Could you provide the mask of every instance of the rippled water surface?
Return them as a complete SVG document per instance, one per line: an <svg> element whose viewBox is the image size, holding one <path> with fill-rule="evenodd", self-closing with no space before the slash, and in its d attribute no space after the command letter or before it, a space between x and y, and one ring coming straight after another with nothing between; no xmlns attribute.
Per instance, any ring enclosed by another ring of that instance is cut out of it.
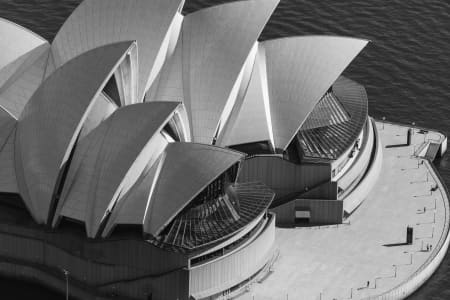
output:
<svg viewBox="0 0 450 300"><path fill-rule="evenodd" d="M267 39L285 36L315 34L343 35L369 39L371 43L346 71L346 75L364 85L367 89L370 101L370 115L379 118L384 116L388 119L406 123L414 122L420 126L436 128L450 135L450 91L448 87L450 64L450 2L445 0L290 0L282 0L260 38ZM67 17L80 2L79 0L0 0L0 16L9 19L26 27L51 40ZM427 284L409 299L416 299L450 300L450 257L447 255L442 265ZM228 1L216 0L187 0L186 12ZM450 185L450 159L448 155L436 163L447 185ZM26 289L35 289L40 298L53 299L52 295L34 286ZM0 284L2 290L8 289L8 284ZM17 283L11 285L17 291ZM27 293L20 299L28 299Z"/></svg>

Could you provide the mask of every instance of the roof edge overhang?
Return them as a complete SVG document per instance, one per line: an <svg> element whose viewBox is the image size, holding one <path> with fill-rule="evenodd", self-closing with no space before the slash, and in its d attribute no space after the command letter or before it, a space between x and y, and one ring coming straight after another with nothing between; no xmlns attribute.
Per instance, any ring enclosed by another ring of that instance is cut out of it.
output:
<svg viewBox="0 0 450 300"><path fill-rule="evenodd" d="M195 193L182 205L173 213L171 217L168 218L159 228L152 232L146 231L145 224L148 223L144 219L144 232L150 234L154 236L158 236L162 231L180 212L194 200L196 196L200 194L204 189L221 175L227 170L235 163L239 163L245 158L246 154L232 149L227 149L217 146L198 143L183 143L186 144L201 145L210 148L215 148L220 149L221 152L225 150L236 154L241 156L233 162L222 167L220 171L216 175L212 177ZM165 159L168 159L166 154L163 159L160 163L162 168ZM159 176L155 178L154 185L157 185L159 180ZM150 206L151 204L153 195L150 195ZM169 144L169 146L176 144L177 143L172 143L174 144ZM148 208L151 209L151 207Z"/></svg>
<svg viewBox="0 0 450 300"><path fill-rule="evenodd" d="M263 47L267 44L273 42L280 41L284 41L298 39L305 39L312 38L325 39L329 38L336 39L359 41L362 44L360 48L348 61L342 69L340 69L338 73L334 78L330 84L328 84L326 88L325 87L321 93L321 96L314 100L315 103L298 126L296 130L284 145L274 145L283 151L285 151L291 143L294 138L296 134L300 129L305 121L307 119L314 108L326 92L342 74L345 70L367 45L371 40L352 37L343 36L335 35L305 35L303 36L293 36L277 38L265 40L260 42ZM269 92L269 98L270 96L270 90ZM271 99L268 100L271 101Z"/></svg>
<svg viewBox="0 0 450 300"><path fill-rule="evenodd" d="M58 169L56 175L55 182L50 183L52 191L47 200L49 206L47 212L38 211L32 203L36 201L46 201L42 199L33 201L29 189L29 182L27 183L23 164L20 161L20 167L18 161L23 160L23 150L20 142L21 138L16 138L15 142L16 162L16 171L19 190L32 215L37 223L49 223L53 218L53 213L50 208L55 206L57 202L56 196L60 187L64 171L68 166L66 165L82 127L96 99L102 91L108 80L113 75L115 71L132 48L137 46L134 41L126 41L124 42L114 43L93 49L74 58L54 71L41 85L36 91L26 105L19 119L19 124L17 134L21 136L26 128L21 128L20 124L23 124L24 114L29 106L34 105L33 98L38 97L41 89L45 89L47 85L54 83L55 78L61 78L63 72L70 72L65 68L72 68L86 62L82 61L84 56L103 48L121 44L126 45L125 49L118 59L112 64L106 75L101 81L100 85L91 88L93 97L87 100L87 104L75 126L71 136L67 141L64 152L62 154L62 159L58 163ZM28 124L27 129L37 125ZM17 168L22 168L21 172L17 172ZM60 98L57 94L54 96Z"/></svg>

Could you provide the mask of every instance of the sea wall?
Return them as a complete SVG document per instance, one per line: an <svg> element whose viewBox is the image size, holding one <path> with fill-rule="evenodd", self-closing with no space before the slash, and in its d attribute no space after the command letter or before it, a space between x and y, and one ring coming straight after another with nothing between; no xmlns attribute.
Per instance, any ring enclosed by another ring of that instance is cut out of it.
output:
<svg viewBox="0 0 450 300"><path fill-rule="evenodd" d="M362 300L371 300L404 299L411 295L421 287L433 274L437 269L443 260L447 252L450 241L449 229L450 225L449 193L447 188L439 174L432 163L428 160L424 160L424 163L433 179L437 183L438 189L442 196L444 207L444 214L445 218L444 229L442 232L437 245L433 248L432 253L422 266L397 286L382 294L365 298Z"/></svg>

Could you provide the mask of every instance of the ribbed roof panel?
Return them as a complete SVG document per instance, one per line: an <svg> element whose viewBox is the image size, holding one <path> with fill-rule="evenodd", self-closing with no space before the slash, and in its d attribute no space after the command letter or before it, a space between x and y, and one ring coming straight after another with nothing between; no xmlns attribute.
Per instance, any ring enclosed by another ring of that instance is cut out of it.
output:
<svg viewBox="0 0 450 300"><path fill-rule="evenodd" d="M145 167L150 161L154 162L168 142L158 140L153 143L153 139L170 119L179 104L174 102L152 102L126 106L117 110L81 141L77 145L67 177L58 210L62 209L62 215L70 216L70 210L85 210L82 221L86 223L87 236L93 237L97 235L101 223L118 200L125 195L138 179Z"/></svg>
<svg viewBox="0 0 450 300"><path fill-rule="evenodd" d="M155 236L198 194L210 183L234 164L241 160L245 156L241 153L227 149L202 144L190 143L173 143L168 145L165 151L161 167L150 201L145 220L144 231Z"/></svg>
<svg viewBox="0 0 450 300"><path fill-rule="evenodd" d="M36 34L21 26L5 19L0 18L0 47L1 51L0 60L0 70L9 64L16 60L30 51L44 44L48 44L46 40Z"/></svg>
<svg viewBox="0 0 450 300"><path fill-rule="evenodd" d="M279 1L280 0L248 0L233 2L204 9L188 15L185 18L182 30L184 100L192 123L193 141L210 144L213 140L222 112L239 75L249 55L252 48L269 18Z"/></svg>
<svg viewBox="0 0 450 300"><path fill-rule="evenodd" d="M6 110L18 120L25 106L39 86L41 85L45 77L45 72L49 55L50 47L48 44L44 44L32 50L26 54L26 58L22 60L23 56L17 60L22 64L0 85L0 106ZM1 71L0 77L6 73L2 72L6 69L10 70L10 64ZM17 64L14 61L12 65Z"/></svg>
<svg viewBox="0 0 450 300"><path fill-rule="evenodd" d="M25 107L19 122L16 141L16 167L20 169L18 179L19 189L30 212L38 223L44 223L48 216L52 196L61 170L66 163L88 112L94 99L98 96L109 78L133 44L132 42L124 42L95 49L84 54L72 60L57 70L39 87Z"/></svg>
<svg viewBox="0 0 450 300"><path fill-rule="evenodd" d="M289 144L315 106L330 87L355 57L366 45L368 41L359 39L328 36L305 36L284 38L262 42L266 51L266 60L269 96L275 147L281 149L286 149Z"/></svg>
<svg viewBox="0 0 450 300"><path fill-rule="evenodd" d="M297 138L300 143L304 158L323 159L333 160L339 157L353 144L363 128L368 116L368 101L366 92L363 86L347 78L341 76L333 85L332 92L326 94L323 98L334 98L333 102L339 102L348 114L350 119L344 122L336 123L321 127L309 129L302 128L297 134ZM333 115L330 115L328 120L332 121Z"/></svg>
<svg viewBox="0 0 450 300"><path fill-rule="evenodd" d="M249 85L242 105L238 113L236 120L229 130L225 134L223 145L235 145L263 141L270 141L271 139L269 120L270 115L268 111L268 90L267 86L265 60L264 53L258 51Z"/></svg>
<svg viewBox="0 0 450 300"><path fill-rule="evenodd" d="M168 31L181 3L181 0L92 0L85 0L80 5L65 22L55 38L52 47L56 65L59 66L82 53L107 44L125 41L136 40L138 45L139 80L138 87L138 100L142 99L151 73Z"/></svg>
<svg viewBox="0 0 450 300"><path fill-rule="evenodd" d="M210 244L224 239L238 232L264 212L268 208L272 201L274 196L274 192L264 185L260 183L253 183L236 183L230 187L237 202L236 209L230 208L232 200L226 196L213 199L202 205L202 209L196 206L195 211L189 210L185 213L178 216L172 223L167 235L163 237L164 243L183 249L190 250Z"/></svg>

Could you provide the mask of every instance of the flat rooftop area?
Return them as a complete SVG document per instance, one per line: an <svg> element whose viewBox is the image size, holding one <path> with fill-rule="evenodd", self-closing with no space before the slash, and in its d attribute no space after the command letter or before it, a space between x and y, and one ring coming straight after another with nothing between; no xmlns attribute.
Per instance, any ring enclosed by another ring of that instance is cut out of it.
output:
<svg viewBox="0 0 450 300"><path fill-rule="evenodd" d="M408 127L390 124L376 123L383 148L383 158L381 174L369 196L347 220L351 224L325 227L308 227L289 229L276 228L276 245L279 250L279 257L272 267L273 271L262 283L254 283L248 292L241 295L238 299L253 299L257 300L270 299L358 299L383 293L398 285L422 266L432 252L426 250L427 244L435 246L443 232L445 219L444 201L448 201L445 191L441 189L431 192L430 188L436 184L437 177L426 163L421 164L419 159L412 156L414 150L422 144L425 139L439 139L439 134L431 131L427 134L420 134L416 129L410 146L385 148L389 145L405 144ZM412 245L405 245L407 225L414 227L414 240Z"/></svg>

